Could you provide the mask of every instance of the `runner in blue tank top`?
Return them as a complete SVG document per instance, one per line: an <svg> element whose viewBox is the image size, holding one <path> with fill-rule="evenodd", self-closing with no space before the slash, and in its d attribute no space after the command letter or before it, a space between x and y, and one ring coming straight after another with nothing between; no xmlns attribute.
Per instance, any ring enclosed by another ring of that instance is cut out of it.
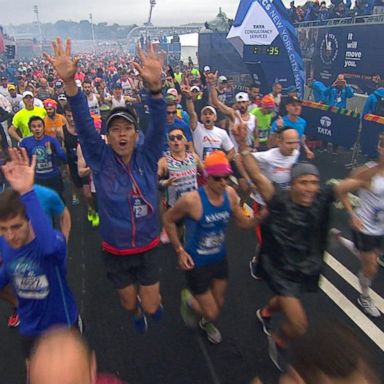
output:
<svg viewBox="0 0 384 384"><path fill-rule="evenodd" d="M228 186L226 182L232 171L226 156L223 151L215 151L205 158L205 170L207 178L206 185L179 198L174 206L168 210L164 217L164 224L172 244L178 255L180 268L186 271L187 289L182 290L181 314L185 323L191 327L196 325L197 316L201 316L199 323L200 328L206 333L209 341L215 344L220 343L222 339L220 332L213 323L218 317L224 302L224 295L227 287L228 269L225 245L225 231L230 218L234 216L238 225L243 228L250 228L258 222L258 218L246 218L238 204L239 198L234 189ZM186 237L184 248L177 234L176 224L184 219Z"/></svg>

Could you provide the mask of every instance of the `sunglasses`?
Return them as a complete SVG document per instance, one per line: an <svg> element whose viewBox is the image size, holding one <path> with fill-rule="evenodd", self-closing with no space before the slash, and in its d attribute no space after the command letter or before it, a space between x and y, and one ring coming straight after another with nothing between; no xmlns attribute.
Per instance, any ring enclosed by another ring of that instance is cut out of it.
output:
<svg viewBox="0 0 384 384"><path fill-rule="evenodd" d="M172 141L172 142L177 140L180 141L185 139L185 136L181 134L176 134L178 135L169 135L169 140Z"/></svg>
<svg viewBox="0 0 384 384"><path fill-rule="evenodd" d="M176 115L177 113L177 111L167 111L167 114L170 115Z"/></svg>
<svg viewBox="0 0 384 384"><path fill-rule="evenodd" d="M220 176L213 176L212 174L212 179L217 182L221 181L223 180L228 181L230 177L230 175Z"/></svg>

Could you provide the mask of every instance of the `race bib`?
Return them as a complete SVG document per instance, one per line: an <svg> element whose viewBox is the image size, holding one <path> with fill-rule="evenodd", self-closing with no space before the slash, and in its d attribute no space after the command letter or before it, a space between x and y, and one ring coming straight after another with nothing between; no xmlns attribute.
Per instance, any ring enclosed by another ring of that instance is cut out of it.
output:
<svg viewBox="0 0 384 384"><path fill-rule="evenodd" d="M148 206L145 202L141 197L133 197L132 200L132 205L134 214L136 219L138 219L144 217L148 215Z"/></svg>

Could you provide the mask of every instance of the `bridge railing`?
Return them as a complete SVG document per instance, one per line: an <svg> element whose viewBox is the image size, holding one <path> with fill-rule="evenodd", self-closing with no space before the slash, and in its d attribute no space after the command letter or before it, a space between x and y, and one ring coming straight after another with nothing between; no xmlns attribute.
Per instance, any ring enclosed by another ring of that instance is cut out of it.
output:
<svg viewBox="0 0 384 384"><path fill-rule="evenodd" d="M384 23L384 14L378 14L376 15L359 16L340 18L329 19L322 21L318 20L314 21L310 21L295 23L296 28L318 27L333 26L339 25L354 24L360 24L362 23L367 24Z"/></svg>

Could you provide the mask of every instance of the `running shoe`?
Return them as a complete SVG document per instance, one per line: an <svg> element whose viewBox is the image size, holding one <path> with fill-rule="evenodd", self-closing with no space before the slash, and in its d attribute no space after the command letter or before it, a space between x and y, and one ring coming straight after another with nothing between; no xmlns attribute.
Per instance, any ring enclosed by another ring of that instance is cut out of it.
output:
<svg viewBox="0 0 384 384"><path fill-rule="evenodd" d="M77 196L73 196L72 199L72 205L75 206L80 204L80 201L78 197Z"/></svg>
<svg viewBox="0 0 384 384"><path fill-rule="evenodd" d="M87 214L87 218L90 223L91 221L92 223L93 219L95 213L94 210L90 209L88 209Z"/></svg>
<svg viewBox="0 0 384 384"><path fill-rule="evenodd" d="M361 296L357 299L358 303L362 308L364 312L368 315L372 317L380 317L381 315L380 311L378 309L371 298L372 297L365 297L361 295L359 295Z"/></svg>
<svg viewBox="0 0 384 384"><path fill-rule="evenodd" d="M285 356L286 350L278 346L272 335L268 335L268 349L269 355L272 361L277 368L282 372L286 372L288 367L287 361Z"/></svg>
<svg viewBox="0 0 384 384"><path fill-rule="evenodd" d="M160 240L162 244L169 244L170 242L170 240L166 231L165 228L163 228L160 235Z"/></svg>
<svg viewBox="0 0 384 384"><path fill-rule="evenodd" d="M382 267L384 267L384 255L381 255L381 256L377 258L377 260L378 264Z"/></svg>
<svg viewBox="0 0 384 384"><path fill-rule="evenodd" d="M183 289L181 292L181 300L180 313L183 320L186 326L190 328L196 328L197 326L198 319L196 314L192 308L190 307L189 303L193 297L191 293L188 289Z"/></svg>
<svg viewBox="0 0 384 384"><path fill-rule="evenodd" d="M18 313L17 314L17 309L14 309L14 312L9 316L8 321L8 327L13 328L14 328L18 327L20 323L20 319Z"/></svg>
<svg viewBox="0 0 384 384"><path fill-rule="evenodd" d="M208 340L213 344L217 344L221 343L222 339L222 336L220 332L214 325L212 322L207 322L203 320L205 319L201 319L199 322L199 327L206 333L207 337Z"/></svg>
<svg viewBox="0 0 384 384"><path fill-rule="evenodd" d="M139 314L133 316L133 324L135 329L137 333L141 334L145 334L146 333L148 329L148 325L146 316L143 310L142 309L141 303L141 299L139 295L137 295L137 307L139 311Z"/></svg>
<svg viewBox="0 0 384 384"><path fill-rule="evenodd" d="M260 280L261 278L261 276L259 276L258 268L258 258L255 256L250 260L249 264L250 272L251 277L257 280Z"/></svg>
<svg viewBox="0 0 384 384"><path fill-rule="evenodd" d="M271 334L271 317L266 317L261 314L262 309L258 309L256 312L256 316L262 327L264 333L268 336L272 335Z"/></svg>
<svg viewBox="0 0 384 384"><path fill-rule="evenodd" d="M151 318L156 321L160 321L162 317L164 312L164 308L162 304L160 304L158 308L154 313L150 315Z"/></svg>
<svg viewBox="0 0 384 384"><path fill-rule="evenodd" d="M99 226L100 222L99 216L97 212L94 212L92 219L92 227L94 227L94 228Z"/></svg>
<svg viewBox="0 0 384 384"><path fill-rule="evenodd" d="M334 238L338 243L339 241L339 240L342 234L342 232L336 228L331 228L329 231L330 236Z"/></svg>
<svg viewBox="0 0 384 384"><path fill-rule="evenodd" d="M141 311L139 315L135 315L133 318L133 324L136 332L140 334L144 334L147 332L148 328L147 319L144 313Z"/></svg>

